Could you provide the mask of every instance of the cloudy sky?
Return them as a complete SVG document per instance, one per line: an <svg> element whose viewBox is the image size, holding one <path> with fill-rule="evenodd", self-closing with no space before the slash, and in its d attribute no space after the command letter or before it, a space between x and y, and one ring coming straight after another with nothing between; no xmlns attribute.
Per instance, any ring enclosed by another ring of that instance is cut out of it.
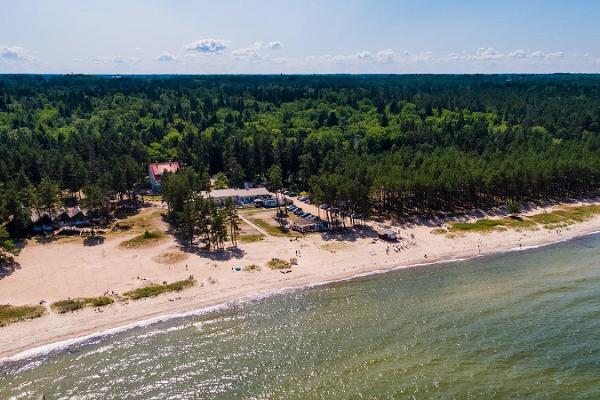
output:
<svg viewBox="0 0 600 400"><path fill-rule="evenodd" d="M408 1L296 0L215 1L115 0L0 0L0 73L26 72L61 73L428 73L563 72L600 72L600 0L413 0Z"/></svg>

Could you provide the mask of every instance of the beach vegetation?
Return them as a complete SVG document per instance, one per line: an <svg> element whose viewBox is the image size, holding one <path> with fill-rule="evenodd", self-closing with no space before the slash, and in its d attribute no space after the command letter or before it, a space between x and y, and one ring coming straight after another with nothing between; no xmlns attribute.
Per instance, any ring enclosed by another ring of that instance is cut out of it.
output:
<svg viewBox="0 0 600 400"><path fill-rule="evenodd" d="M0 305L0 326L5 326L12 323L28 319L32 319L37 318L42 316L46 313L46 309L41 305L26 305L22 306L4 305Z"/></svg>
<svg viewBox="0 0 600 400"><path fill-rule="evenodd" d="M110 297L106 296L101 296L97 297L79 298L56 301L51 304L51 309L60 314L64 313L71 312L81 309L85 307L101 307L112 304L114 303L114 299Z"/></svg>
<svg viewBox="0 0 600 400"><path fill-rule="evenodd" d="M243 235L239 235L239 242L244 243L253 243L258 242L264 240L264 235L260 234L247 234Z"/></svg>
<svg viewBox="0 0 600 400"><path fill-rule="evenodd" d="M267 262L267 266L271 269L276 270L284 269L288 269L292 267L291 263L288 261L277 258L273 258Z"/></svg>
<svg viewBox="0 0 600 400"><path fill-rule="evenodd" d="M181 291L187 288L192 287L196 283L195 279L191 278L183 280L177 281L172 283L158 284L152 284L136 289L123 293L123 296L130 299L135 300L144 298L157 296L164 293Z"/></svg>
<svg viewBox="0 0 600 400"><path fill-rule="evenodd" d="M243 271L250 272L257 272L261 271L261 267L258 265L254 264L250 264L243 267Z"/></svg>
<svg viewBox="0 0 600 400"><path fill-rule="evenodd" d="M165 238L166 234L164 232L156 231L147 231L142 234L136 236L130 239L123 241L120 245L120 247L127 248L133 248L146 247L155 243Z"/></svg>

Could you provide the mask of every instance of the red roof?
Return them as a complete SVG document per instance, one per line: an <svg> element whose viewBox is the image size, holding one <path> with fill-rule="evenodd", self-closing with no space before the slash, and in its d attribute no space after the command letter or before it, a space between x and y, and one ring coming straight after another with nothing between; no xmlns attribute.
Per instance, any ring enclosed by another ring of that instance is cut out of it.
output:
<svg viewBox="0 0 600 400"><path fill-rule="evenodd" d="M156 180L159 181L163 173L168 172L174 173L180 168L180 164L177 162L163 162L159 163L153 163L149 164L150 171Z"/></svg>

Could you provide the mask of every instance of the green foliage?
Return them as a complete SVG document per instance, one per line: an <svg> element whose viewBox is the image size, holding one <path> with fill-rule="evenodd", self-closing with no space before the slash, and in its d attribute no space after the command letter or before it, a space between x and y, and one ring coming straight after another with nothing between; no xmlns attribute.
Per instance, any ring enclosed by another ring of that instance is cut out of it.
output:
<svg viewBox="0 0 600 400"><path fill-rule="evenodd" d="M165 238L165 233L158 231L150 231L146 230L143 234L136 236L121 243L120 246L124 248L136 248L149 246Z"/></svg>
<svg viewBox="0 0 600 400"><path fill-rule="evenodd" d="M498 229L498 228L503 226L505 224L500 220L484 219L480 219L474 222L457 222L451 223L451 231L456 231L479 232L487 232Z"/></svg>
<svg viewBox="0 0 600 400"><path fill-rule="evenodd" d="M28 319L32 319L40 317L44 315L46 311L44 307L40 305L31 306L27 305L23 306L0 305L0 327L16 322Z"/></svg>
<svg viewBox="0 0 600 400"><path fill-rule="evenodd" d="M521 211L521 206L520 204L515 202L512 202L507 205L507 210L509 214L516 215L520 213Z"/></svg>
<svg viewBox="0 0 600 400"><path fill-rule="evenodd" d="M84 298L70 299L53 302L50 307L56 312L60 314L70 312L72 312L85 307L100 307L112 304L115 302L112 298L105 296L100 296L98 297Z"/></svg>
<svg viewBox="0 0 600 400"><path fill-rule="evenodd" d="M267 262L267 266L271 269L277 270L282 269L287 269L291 268L291 263L287 261L281 259L275 258L273 258Z"/></svg>
<svg viewBox="0 0 600 400"><path fill-rule="evenodd" d="M168 284L153 284L140 288L136 289L123 293L123 296L127 297L134 300L149 297L153 297L164 293L176 291L180 291L184 289L192 286L195 284L195 280L193 278L189 278L184 280L178 281Z"/></svg>
<svg viewBox="0 0 600 400"><path fill-rule="evenodd" d="M224 189L229 187L229 180L227 176L224 172L220 172L216 175L214 183L215 189Z"/></svg>
<svg viewBox="0 0 600 400"><path fill-rule="evenodd" d="M356 217L342 217L341 211L367 218L371 213L407 215L496 206L530 200L584 196L600 189L600 78L594 75L384 76L253 76L124 77L120 79L94 76L22 76L4 75L0 77L0 217L12 237L27 234L31 207L49 212L58 206L60 192L77 196L82 187L88 198L98 198L97 186L104 197L135 197L135 190L147 187L145 176L148 162L172 159L187 165L179 174L163 177L163 194L173 220L177 220L194 193L208 189L211 175L217 188L241 185L243 181L267 182L270 187L309 191L314 198L339 208L324 215L332 225L344 225ZM195 224L192 235L206 235L214 218L218 228L221 216L211 211ZM221 247L223 233L207 236Z"/></svg>

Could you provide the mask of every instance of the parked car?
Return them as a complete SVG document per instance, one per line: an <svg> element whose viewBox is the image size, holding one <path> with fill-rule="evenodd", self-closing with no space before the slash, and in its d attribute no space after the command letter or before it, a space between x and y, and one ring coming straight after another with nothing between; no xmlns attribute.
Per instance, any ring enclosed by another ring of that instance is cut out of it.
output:
<svg viewBox="0 0 600 400"><path fill-rule="evenodd" d="M297 198L298 200L303 202L306 198L307 197L302 196L298 196Z"/></svg>
<svg viewBox="0 0 600 400"><path fill-rule="evenodd" d="M299 214L303 213L303 210L300 208L295 208L297 209L292 212L296 215L301 215Z"/></svg>
<svg viewBox="0 0 600 400"><path fill-rule="evenodd" d="M292 197L296 197L297 195L297 193L292 191L291 190L288 194L288 196Z"/></svg>
<svg viewBox="0 0 600 400"><path fill-rule="evenodd" d="M287 205L287 210L290 211L295 211L293 210L297 209L297 207L293 205L289 205L288 207Z"/></svg>
<svg viewBox="0 0 600 400"><path fill-rule="evenodd" d="M326 204L322 204L318 207L322 209L327 209L329 206Z"/></svg>

